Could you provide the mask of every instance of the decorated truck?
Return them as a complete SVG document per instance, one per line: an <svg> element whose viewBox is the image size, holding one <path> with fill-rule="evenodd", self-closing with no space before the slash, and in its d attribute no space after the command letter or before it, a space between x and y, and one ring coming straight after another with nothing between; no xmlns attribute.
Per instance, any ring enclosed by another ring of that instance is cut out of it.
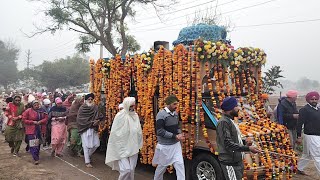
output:
<svg viewBox="0 0 320 180"><path fill-rule="evenodd" d="M90 91L96 95L95 102L99 105L103 92L105 103L106 121L98 127L100 133L109 131L113 120L118 110L118 106L126 96L136 96L137 103L136 110L143 123L142 124L144 145L140 152L140 163L145 164L151 164L157 141L155 126L155 118L158 111L165 106L164 100L169 94L174 94L180 99L178 111L182 130L188 137L181 143L186 164L187 179L224 179L218 158L216 142L216 127L222 112L220 106L224 98L228 96L234 96L238 99L241 109L238 116L235 120L239 125L243 138L252 137L256 146L264 150L259 154L246 153L243 161L245 166L244 179L291 179L297 168L297 156L291 147L289 137L285 127L274 122L269 119L264 108L261 67L266 63L266 55L263 49L248 47L234 49L230 42L226 40L227 32L221 27L214 25L199 24L182 29L177 40L173 42L174 48L170 50L157 45L146 53L115 57L90 61ZM173 171L173 167L169 167L167 171Z"/></svg>

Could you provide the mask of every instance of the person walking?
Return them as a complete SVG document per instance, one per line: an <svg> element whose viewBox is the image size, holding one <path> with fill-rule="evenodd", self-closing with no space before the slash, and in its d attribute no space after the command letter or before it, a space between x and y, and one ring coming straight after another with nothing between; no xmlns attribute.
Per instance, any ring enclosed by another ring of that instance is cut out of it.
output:
<svg viewBox="0 0 320 180"><path fill-rule="evenodd" d="M176 110L178 107L179 102L178 98L174 95L170 95L164 100L167 106L163 109L159 111L156 117L156 127L157 139L158 143L156 146L154 157L152 163L153 165L157 165L156 172L155 170L154 180L163 180L163 176L166 170L168 165L173 165L176 171L177 180L185 180L185 170L183 158L182 153L182 148L180 142L185 139L184 135L179 127L179 119Z"/></svg>
<svg viewBox="0 0 320 180"><path fill-rule="evenodd" d="M99 135L98 137L97 129L99 121L99 115L98 106L94 104L93 99L94 101L94 95L95 94L92 93L85 95L85 102L80 108L78 112L77 118L78 132L80 133L82 144L83 152L84 154L86 167L90 168L94 167L91 164L91 159L90 159L92 155L100 145Z"/></svg>
<svg viewBox="0 0 320 180"><path fill-rule="evenodd" d="M286 93L286 97L282 99L280 103L278 104L279 112L278 117L283 119L283 123L287 128L290 136L290 140L292 148L295 149L295 145L297 138L297 133L296 129L297 123L299 117L299 113L297 109L296 103L298 92L294 90L290 90Z"/></svg>
<svg viewBox="0 0 320 180"><path fill-rule="evenodd" d="M62 154L64 146L66 142L67 134L66 118L67 112L66 108L62 106L62 102L61 98L56 98L55 101L56 105L52 107L49 114L49 118L51 121L51 137L52 151L51 155L54 156L62 157L64 155Z"/></svg>
<svg viewBox="0 0 320 180"><path fill-rule="evenodd" d="M314 92L309 92L306 96L307 105L300 109L298 122L297 129L297 144L301 144L302 140L302 126L304 126L303 154L298 162L298 174L306 175L304 170L310 160L314 160L314 164L320 178L320 150L319 152L320 146L320 110L317 106L320 96L318 92L312 91Z"/></svg>
<svg viewBox="0 0 320 180"><path fill-rule="evenodd" d="M120 174L118 180L134 180L134 176L135 168L137 163L139 150L142 148L143 142L142 131L140 121L138 115L135 111L135 97L126 97L123 102L123 109L117 113L114 119L111 130L108 143L107 148L105 163L113 169L119 171Z"/></svg>
<svg viewBox="0 0 320 180"><path fill-rule="evenodd" d="M24 138L24 132L22 118L22 114L24 111L24 105L21 101L21 97L19 96L14 96L13 101L8 103L5 114L8 118L7 127L6 125L5 134L5 139L9 144L10 149L11 147L11 153L13 153L13 156L20 156L19 153L20 148L22 141Z"/></svg>
<svg viewBox="0 0 320 180"><path fill-rule="evenodd" d="M68 122L67 128L68 130L68 134L70 134L70 148L73 154L81 157L82 147L81 138L78 131L77 119L79 108L83 105L84 101L84 98L82 97L76 97L75 101L72 104L67 116Z"/></svg>
<svg viewBox="0 0 320 180"><path fill-rule="evenodd" d="M234 122L234 118L238 116L239 109L237 100L233 97L228 97L223 100L221 108L224 112L221 118L218 122L216 133L217 133L216 139L218 152L219 153L218 158L220 162L223 173L226 180L241 180L243 176L244 166L243 164L244 152L260 153L259 149L252 145L252 141L248 138L245 143L243 141L241 137L241 133L237 123Z"/></svg>
<svg viewBox="0 0 320 180"><path fill-rule="evenodd" d="M23 114L23 119L22 117L25 127L25 132L27 140L27 142L29 145L29 150L33 158L35 166L39 164L40 145L43 140L44 135L45 133L48 116L43 109L40 108L40 104L39 101L35 100L31 103L32 107L27 109Z"/></svg>

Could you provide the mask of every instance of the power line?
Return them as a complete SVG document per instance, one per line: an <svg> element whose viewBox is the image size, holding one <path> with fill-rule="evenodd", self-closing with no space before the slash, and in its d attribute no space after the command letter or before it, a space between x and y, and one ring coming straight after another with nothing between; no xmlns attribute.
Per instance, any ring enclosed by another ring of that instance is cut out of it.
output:
<svg viewBox="0 0 320 180"><path fill-rule="evenodd" d="M292 24L301 23L309 22L313 22L320 21L320 18L316 18L318 19L301 20L292 21L280 22L271 23L259 24L248 25L236 26L235 28L251 27L267 26L274 25Z"/></svg>
<svg viewBox="0 0 320 180"><path fill-rule="evenodd" d="M316 18L318 19L301 20L294 21L278 22L270 23L260 24L244 25L236 26L235 29L239 28L252 27L268 26L273 25L278 25L291 24L304 23L311 22L315 22L320 21L320 18ZM182 29L165 29L169 31L181 30ZM181 25L180 23L179 25Z"/></svg>
<svg viewBox="0 0 320 180"><path fill-rule="evenodd" d="M249 6L248 6L234 10L230 11L228 11L220 14L222 15L234 12L239 11L246 9L247 9L259 6L275 1L278 1L276 0L270 0L268 1L256 4ZM150 29L141 29L141 32L147 31L151 31L161 29L167 28L167 26L163 27L162 27ZM184 25L187 23L182 23L178 24L171 26L169 27L181 26L179 25ZM182 16L181 16L178 18L184 17L188 16L186 15ZM140 32L139 30L137 31L132 31L135 32ZM146 25L144 26L148 26L150 25ZM178 17L176 18L174 19L177 19ZM236 1L238 0L233 0ZM192 14L194 14L193 12Z"/></svg>
<svg viewBox="0 0 320 180"><path fill-rule="evenodd" d="M180 16L173 18L171 18L167 21L171 21L185 17L187 17L187 16L195 14L196 13L191 13L181 16ZM227 3L218 4L218 5L214 7L208 8L208 10L210 10L219 6L221 6L232 3L236 1L240 1L238 0L232 0L234 1L225 2ZM136 27L134 28L139 28L147 26L156 25L160 24L159 23L159 22L155 23L154 23L141 26ZM160 23L162 23L161 21Z"/></svg>
<svg viewBox="0 0 320 180"><path fill-rule="evenodd" d="M211 3L217 0L212 0L201 4L200 4L188 7L174 11L170 12L170 14L186 10L196 7L201 6L206 4ZM151 16L151 17L140 19L140 21L143 20L154 19L159 17L157 16Z"/></svg>

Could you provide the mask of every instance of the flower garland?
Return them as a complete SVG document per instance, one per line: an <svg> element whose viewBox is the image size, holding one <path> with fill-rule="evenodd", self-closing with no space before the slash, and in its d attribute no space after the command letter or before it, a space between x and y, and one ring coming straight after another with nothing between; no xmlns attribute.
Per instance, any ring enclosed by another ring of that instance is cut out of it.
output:
<svg viewBox="0 0 320 180"><path fill-rule="evenodd" d="M99 132L109 128L118 110L118 104L135 89L137 93L137 112L144 123L143 128L143 136L144 144L141 150L141 162L145 164L151 164L156 143L155 118L157 111L165 106L164 101L165 97L171 94L176 94L180 101L179 113L182 121L182 130L188 137L183 143L183 155L192 160L192 152L196 142L197 130L199 124L204 137L211 152L217 154L209 138L211 130L207 129L204 122L204 112L202 108L202 76L206 75L208 80L207 85L214 108L214 115L219 119L221 115L220 105L224 97L232 95L238 96L241 107L238 120L242 135L254 138L256 145L262 149L264 153L260 156L248 155L252 159L244 162L245 168L244 179L248 179L246 171L253 171L253 178L257 179L257 169L260 165L265 167L267 179L278 178L285 176L289 179L296 170L296 156L290 145L289 137L284 127L269 120L265 114L261 97L262 80L261 75L261 66L265 64L266 56L263 50L256 48L239 48L232 52L228 45L220 41L214 42L199 40L194 45L187 48L182 45L177 45L172 53L161 46L157 53L152 50L146 53L129 56L123 61L119 55L109 60L98 60L96 64L90 59L90 91L94 92L99 100L101 89L104 85L106 100L106 124L99 127Z"/></svg>

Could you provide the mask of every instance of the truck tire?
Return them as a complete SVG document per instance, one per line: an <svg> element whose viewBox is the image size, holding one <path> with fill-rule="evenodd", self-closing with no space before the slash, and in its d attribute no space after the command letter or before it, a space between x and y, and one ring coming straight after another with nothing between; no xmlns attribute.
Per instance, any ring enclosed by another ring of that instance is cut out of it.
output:
<svg viewBox="0 0 320 180"><path fill-rule="evenodd" d="M198 155L192 160L192 176L193 180L222 180L224 179L222 170L218 162L211 154L207 153L202 153Z"/></svg>

